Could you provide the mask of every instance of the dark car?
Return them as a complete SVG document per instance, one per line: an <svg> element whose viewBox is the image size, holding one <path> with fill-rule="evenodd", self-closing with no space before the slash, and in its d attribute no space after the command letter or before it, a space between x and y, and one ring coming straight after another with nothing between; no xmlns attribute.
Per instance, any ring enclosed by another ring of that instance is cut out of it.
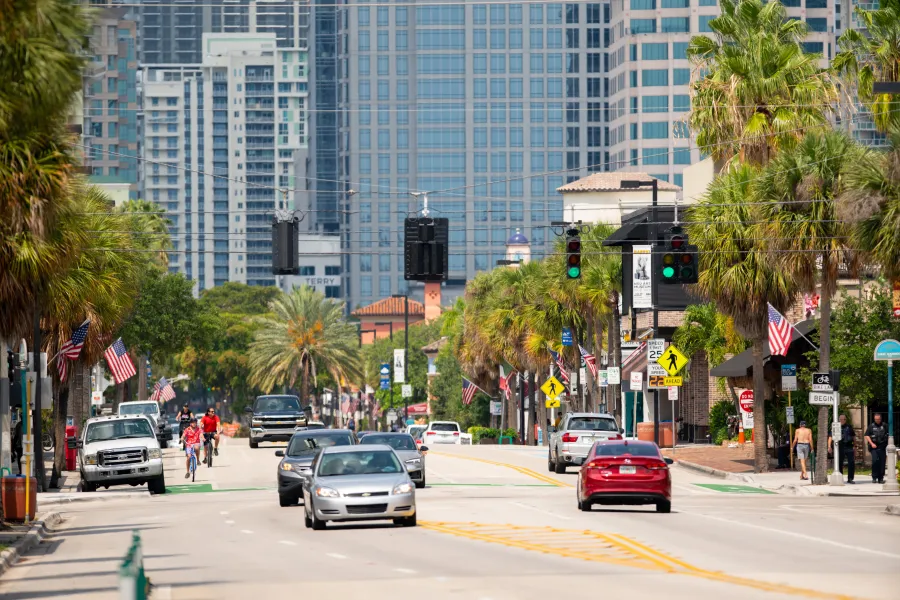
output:
<svg viewBox="0 0 900 600"><path fill-rule="evenodd" d="M251 448L257 448L260 442L289 441L297 427L304 427L307 423L307 416L303 409L297 396L287 395L266 395L257 397L252 407L247 407L245 412L252 413L249 444Z"/></svg>
<svg viewBox="0 0 900 600"><path fill-rule="evenodd" d="M278 466L278 481L279 503L282 507L296 505L302 496L302 486L305 478L309 476L311 464L317 452L323 448L334 446L356 445L358 441L353 431L345 430L314 430L298 431L291 437L286 451L280 450L275 452L276 456L283 457Z"/></svg>
<svg viewBox="0 0 900 600"><path fill-rule="evenodd" d="M667 513L671 511L671 480L668 466L672 463L671 459L663 457L658 446L652 442L621 440L596 442L589 451L578 477L576 492L578 507L584 511L590 511L593 504L610 505L630 505L655 504L658 512Z"/></svg>
<svg viewBox="0 0 900 600"><path fill-rule="evenodd" d="M367 431L363 431L357 432L357 436L360 440L367 435L372 434L378 432L369 430Z"/></svg>

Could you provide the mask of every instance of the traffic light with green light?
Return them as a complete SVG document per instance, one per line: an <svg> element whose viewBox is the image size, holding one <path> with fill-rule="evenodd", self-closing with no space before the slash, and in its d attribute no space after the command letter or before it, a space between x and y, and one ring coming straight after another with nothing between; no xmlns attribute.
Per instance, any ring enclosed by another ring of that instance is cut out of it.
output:
<svg viewBox="0 0 900 600"><path fill-rule="evenodd" d="M568 279L581 279L581 240L578 234L578 229L570 229L567 231L566 250L566 274Z"/></svg>
<svg viewBox="0 0 900 600"><path fill-rule="evenodd" d="M672 227L666 237L665 248L661 258L661 269L660 276L663 284L691 284L696 283L699 270L698 261L698 247L688 244L688 237L679 227Z"/></svg>

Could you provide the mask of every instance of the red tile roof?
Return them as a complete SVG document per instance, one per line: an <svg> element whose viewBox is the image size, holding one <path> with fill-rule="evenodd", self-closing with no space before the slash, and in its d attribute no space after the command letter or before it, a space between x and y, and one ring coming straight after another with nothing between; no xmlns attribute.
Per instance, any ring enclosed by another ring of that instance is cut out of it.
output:
<svg viewBox="0 0 900 600"><path fill-rule="evenodd" d="M367 306L362 307L353 312L352 315L358 317L400 316L404 316L405 313L404 298L385 298ZM424 304L415 300L409 299L409 315L424 317L425 311Z"/></svg>

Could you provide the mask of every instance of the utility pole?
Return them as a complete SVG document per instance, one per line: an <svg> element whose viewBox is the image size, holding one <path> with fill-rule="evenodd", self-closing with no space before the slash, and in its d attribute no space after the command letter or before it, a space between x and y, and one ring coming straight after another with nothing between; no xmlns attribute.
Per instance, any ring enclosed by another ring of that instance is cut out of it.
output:
<svg viewBox="0 0 900 600"><path fill-rule="evenodd" d="M35 473L38 492L43 492L46 488L45 472L43 460L42 427L42 413L41 409L42 389L41 345L40 308L37 304L34 311L33 356L33 369L35 381L34 386L34 407L32 417L33 443L33 450L35 458ZM73 371L75 366L73 363Z"/></svg>
<svg viewBox="0 0 900 600"><path fill-rule="evenodd" d="M11 476L11 448L12 444L11 437L10 404L10 386L11 380L8 348L4 338L0 343L0 476Z"/></svg>

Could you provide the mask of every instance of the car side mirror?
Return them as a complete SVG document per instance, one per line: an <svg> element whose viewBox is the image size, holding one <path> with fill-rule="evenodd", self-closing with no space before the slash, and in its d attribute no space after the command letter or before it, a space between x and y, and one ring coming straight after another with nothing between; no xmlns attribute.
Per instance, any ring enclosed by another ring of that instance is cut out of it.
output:
<svg viewBox="0 0 900 600"><path fill-rule="evenodd" d="M430 449L426 446L423 445L419 447L419 450L424 453L428 451Z"/></svg>
<svg viewBox="0 0 900 600"><path fill-rule="evenodd" d="M244 409L245 414L246 413L252 413L253 411L252 407L248 406Z"/></svg>
<svg viewBox="0 0 900 600"><path fill-rule="evenodd" d="M67 448L70 449L75 449L78 447L78 443L77 439L73 437L69 437L67 440Z"/></svg>
<svg viewBox="0 0 900 600"><path fill-rule="evenodd" d="M664 457L664 460L667 465L671 465L674 464L675 461L671 458L667 457Z"/></svg>
<svg viewBox="0 0 900 600"><path fill-rule="evenodd" d="M621 434L625 434L625 429L624 427L620 427L619 429L619 433Z"/></svg>
<svg viewBox="0 0 900 600"><path fill-rule="evenodd" d="M275 452L275 456L278 457L284 457L285 455L283 450L276 450Z"/></svg>

